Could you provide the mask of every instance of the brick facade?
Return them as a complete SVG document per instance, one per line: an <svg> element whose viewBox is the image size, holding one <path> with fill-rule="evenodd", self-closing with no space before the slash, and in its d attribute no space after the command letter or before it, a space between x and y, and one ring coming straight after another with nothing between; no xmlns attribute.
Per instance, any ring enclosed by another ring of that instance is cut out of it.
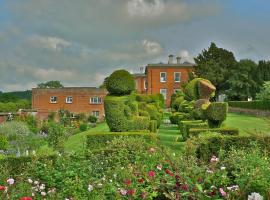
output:
<svg viewBox="0 0 270 200"><path fill-rule="evenodd" d="M136 88L137 92L141 94L145 94L147 93L146 86L146 75L144 74L133 74L134 80L135 80Z"/></svg>
<svg viewBox="0 0 270 200"><path fill-rule="evenodd" d="M40 118L47 118L50 112L56 112L60 109L66 109L73 113L85 113L89 115L99 114L98 118L100 119L104 117L104 111L103 100L107 93L106 89L102 89L90 87L65 87L67 88L50 89L46 89L32 88L32 109L37 110L37 116ZM93 101L91 103L91 97Z"/></svg>

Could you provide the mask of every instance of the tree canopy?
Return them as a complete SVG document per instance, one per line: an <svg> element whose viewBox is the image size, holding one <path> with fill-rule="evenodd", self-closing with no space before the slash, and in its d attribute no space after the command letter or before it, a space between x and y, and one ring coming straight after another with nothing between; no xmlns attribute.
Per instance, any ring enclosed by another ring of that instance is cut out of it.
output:
<svg viewBox="0 0 270 200"><path fill-rule="evenodd" d="M56 81L52 80L54 81L50 81L43 83L41 83L37 85L37 88L43 88L41 89L48 88L63 88L64 86L59 82L61 81Z"/></svg>
<svg viewBox="0 0 270 200"><path fill-rule="evenodd" d="M210 47L206 50L205 48L196 58L194 58L197 65L197 67L195 67L195 74L199 77L201 77L210 80L216 87L216 93L217 95L223 92L229 88L228 85L227 80L229 77L236 64L236 60L233 53L225 49L217 47L215 43L211 43Z"/></svg>

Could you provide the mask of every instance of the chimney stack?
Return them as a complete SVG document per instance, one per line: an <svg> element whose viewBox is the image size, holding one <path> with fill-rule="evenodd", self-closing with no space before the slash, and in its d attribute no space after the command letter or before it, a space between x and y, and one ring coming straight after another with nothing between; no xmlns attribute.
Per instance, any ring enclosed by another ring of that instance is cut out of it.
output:
<svg viewBox="0 0 270 200"><path fill-rule="evenodd" d="M181 59L182 58L178 56L177 58L176 56L177 62L177 64L180 64Z"/></svg>
<svg viewBox="0 0 270 200"><path fill-rule="evenodd" d="M169 55L168 65L169 64L173 64L173 58L174 56L173 55Z"/></svg>

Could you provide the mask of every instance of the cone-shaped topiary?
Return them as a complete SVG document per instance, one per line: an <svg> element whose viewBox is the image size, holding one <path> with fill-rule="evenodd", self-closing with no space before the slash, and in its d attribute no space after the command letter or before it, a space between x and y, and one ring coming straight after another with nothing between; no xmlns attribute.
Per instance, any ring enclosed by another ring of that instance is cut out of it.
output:
<svg viewBox="0 0 270 200"><path fill-rule="evenodd" d="M119 96L132 94L130 93L135 90L135 82L133 77L132 76L128 71L124 70L116 70L118 71L114 71L109 77L107 81L106 87L110 95L114 95Z"/></svg>

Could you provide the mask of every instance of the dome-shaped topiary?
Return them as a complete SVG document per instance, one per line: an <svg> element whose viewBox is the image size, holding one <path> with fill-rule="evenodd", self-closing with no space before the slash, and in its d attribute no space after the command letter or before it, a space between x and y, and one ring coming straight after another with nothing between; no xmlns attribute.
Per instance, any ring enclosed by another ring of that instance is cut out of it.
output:
<svg viewBox="0 0 270 200"><path fill-rule="evenodd" d="M108 91L111 95L121 96L122 95L128 95L133 91L135 90L135 83L134 79L128 71L124 70L116 70L118 71L114 71L109 77L107 81L106 87Z"/></svg>

